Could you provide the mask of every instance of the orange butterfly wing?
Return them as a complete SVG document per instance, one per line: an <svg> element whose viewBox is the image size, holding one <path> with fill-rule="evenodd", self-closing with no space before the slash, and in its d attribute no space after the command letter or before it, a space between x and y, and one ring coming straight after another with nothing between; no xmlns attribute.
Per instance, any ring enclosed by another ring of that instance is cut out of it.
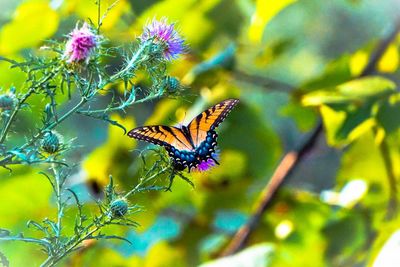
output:
<svg viewBox="0 0 400 267"><path fill-rule="evenodd" d="M232 109L236 106L239 101L238 99L227 99L211 107L200 114L189 123L187 127L192 140L195 147L199 146L203 142L207 136L207 132L214 129L219 126L220 123L225 119Z"/></svg>
<svg viewBox="0 0 400 267"><path fill-rule="evenodd" d="M128 132L128 136L136 139L141 140L159 145L166 147L173 147L179 150L187 150L192 151L194 148L181 129L174 127L165 126L161 125L157 125L155 126L148 126L138 127Z"/></svg>

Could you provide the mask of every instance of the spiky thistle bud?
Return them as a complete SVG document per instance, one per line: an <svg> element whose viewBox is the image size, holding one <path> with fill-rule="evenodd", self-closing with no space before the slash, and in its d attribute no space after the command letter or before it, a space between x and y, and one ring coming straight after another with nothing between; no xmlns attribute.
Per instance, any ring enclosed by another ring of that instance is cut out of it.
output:
<svg viewBox="0 0 400 267"><path fill-rule="evenodd" d="M0 110L10 110L14 107L16 99L14 95L12 94L4 94L0 95Z"/></svg>
<svg viewBox="0 0 400 267"><path fill-rule="evenodd" d="M180 81L177 78L168 76L165 79L165 89L166 89L168 93L174 93L178 91L181 87Z"/></svg>
<svg viewBox="0 0 400 267"><path fill-rule="evenodd" d="M118 218L123 217L128 211L128 203L126 199L124 198L117 198L111 202L110 207L111 213L113 217Z"/></svg>
<svg viewBox="0 0 400 267"><path fill-rule="evenodd" d="M60 138L59 135L51 131L50 131L46 133L45 134L41 142L41 148L46 152L50 154L53 154L59 151L61 146L60 142Z"/></svg>

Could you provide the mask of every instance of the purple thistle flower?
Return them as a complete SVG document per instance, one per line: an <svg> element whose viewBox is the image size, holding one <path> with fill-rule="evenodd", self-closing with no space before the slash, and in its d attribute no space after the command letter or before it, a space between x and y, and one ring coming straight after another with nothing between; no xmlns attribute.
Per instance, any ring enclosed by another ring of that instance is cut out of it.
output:
<svg viewBox="0 0 400 267"><path fill-rule="evenodd" d="M78 24L75 28L70 34L69 39L66 44L64 55L67 59L67 62L70 63L79 62L84 60L84 61L88 62L90 55L94 49L97 45L99 36L95 35L87 23L84 23L81 28L78 28Z"/></svg>
<svg viewBox="0 0 400 267"><path fill-rule="evenodd" d="M154 19L145 26L142 34L139 39L143 42L151 40L156 44L160 44L162 48L165 59L169 60L176 59L180 54L184 53L185 48L184 41L179 34L174 28L174 23L168 24L166 17L159 20Z"/></svg>
<svg viewBox="0 0 400 267"><path fill-rule="evenodd" d="M213 167L216 166L216 162L212 159L213 158L217 160L219 159L219 150L217 149L212 155L212 158L207 159L207 160L200 162L200 163L196 168L197 171L202 172L207 171Z"/></svg>
<svg viewBox="0 0 400 267"><path fill-rule="evenodd" d="M216 165L214 161L211 159L207 159L206 161L202 161L197 167L197 170L201 172L202 172L206 171L210 169Z"/></svg>

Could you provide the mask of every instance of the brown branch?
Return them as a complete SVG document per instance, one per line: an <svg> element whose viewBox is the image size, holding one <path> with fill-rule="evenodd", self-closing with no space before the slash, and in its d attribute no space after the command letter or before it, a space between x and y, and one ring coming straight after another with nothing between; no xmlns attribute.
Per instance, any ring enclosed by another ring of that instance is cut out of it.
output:
<svg viewBox="0 0 400 267"><path fill-rule="evenodd" d="M262 191L256 204L255 210L251 215L247 223L238 230L226 248L221 254L221 256L227 256L235 253L244 248L251 234L257 226L263 214L269 205L271 200L284 181L291 173L298 164L304 159L304 155L309 151L313 149L315 144L322 132L322 122L319 123L310 136L299 148L300 149L290 151L286 154L278 165L270 180L269 181ZM397 35L400 30L400 21L398 21L390 34L379 42L376 49L371 56L368 63L359 77L370 75L375 71L377 64L389 45Z"/></svg>

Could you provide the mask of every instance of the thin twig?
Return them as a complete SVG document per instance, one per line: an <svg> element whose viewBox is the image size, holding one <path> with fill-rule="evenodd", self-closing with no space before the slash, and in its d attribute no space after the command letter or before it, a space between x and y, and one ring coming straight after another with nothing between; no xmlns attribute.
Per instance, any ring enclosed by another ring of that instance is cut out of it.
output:
<svg viewBox="0 0 400 267"><path fill-rule="evenodd" d="M284 181L291 173L296 166L304 159L304 155L309 151L313 149L316 142L322 132L322 122L319 123L310 136L298 150L289 151L283 158L277 167L273 175L261 193L254 212L251 215L247 223L238 230L226 248L221 254L221 256L226 256L234 254L243 248L246 244L251 234L257 226L263 214L269 205L271 200ZM397 21L392 32L378 44L376 49L372 54L367 65L359 77L367 76L373 73L377 64L389 45L397 35L400 30L400 21ZM388 178L391 184L393 176L391 176L391 165L387 165Z"/></svg>

